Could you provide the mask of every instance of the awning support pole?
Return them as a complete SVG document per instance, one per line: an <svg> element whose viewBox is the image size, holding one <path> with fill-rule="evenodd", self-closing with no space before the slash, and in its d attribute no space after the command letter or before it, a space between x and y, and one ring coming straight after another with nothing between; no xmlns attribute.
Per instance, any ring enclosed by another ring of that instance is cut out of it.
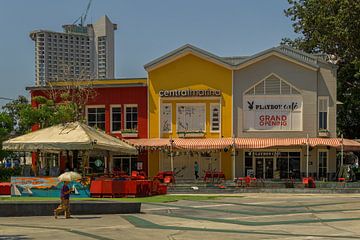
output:
<svg viewBox="0 0 360 240"><path fill-rule="evenodd" d="M344 151L343 136L343 134L341 134L341 166L343 166L343 163Z"/></svg>
<svg viewBox="0 0 360 240"><path fill-rule="evenodd" d="M170 154L171 168L172 173L174 171L173 164L173 154L174 156L173 151L173 144L172 135L170 138Z"/></svg>
<svg viewBox="0 0 360 240"><path fill-rule="evenodd" d="M309 177L309 136L307 133L307 137L306 152L306 177Z"/></svg>
<svg viewBox="0 0 360 240"><path fill-rule="evenodd" d="M232 179L235 179L235 166L236 156L235 139L233 135L232 140L232 146L233 150L232 157Z"/></svg>

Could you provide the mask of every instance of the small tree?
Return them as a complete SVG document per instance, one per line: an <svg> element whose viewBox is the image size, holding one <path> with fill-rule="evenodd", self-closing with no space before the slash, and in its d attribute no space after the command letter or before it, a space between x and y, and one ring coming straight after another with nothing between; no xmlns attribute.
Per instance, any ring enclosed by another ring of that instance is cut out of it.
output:
<svg viewBox="0 0 360 240"><path fill-rule="evenodd" d="M84 110L87 103L92 99L96 97L97 93L94 89L93 85L93 81L90 77L90 75L86 72L85 68L81 68L79 72L75 73L71 71L71 67L63 64L61 67L63 70L63 75L62 79L65 81L60 81L48 82L48 88L45 92L49 99L53 100L56 103L71 104L75 113L73 121L79 121L83 120L85 114Z"/></svg>

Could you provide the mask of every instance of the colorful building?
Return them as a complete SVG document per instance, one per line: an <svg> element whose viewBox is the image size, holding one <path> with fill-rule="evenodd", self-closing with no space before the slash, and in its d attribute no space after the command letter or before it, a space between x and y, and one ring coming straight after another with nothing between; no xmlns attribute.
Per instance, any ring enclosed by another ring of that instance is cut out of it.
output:
<svg viewBox="0 0 360 240"><path fill-rule="evenodd" d="M148 129L147 114L147 80L143 78L137 79L126 79L104 80L97 80L91 81L91 88L94 96L90 97L86 105L85 114L85 118L88 125L96 127L103 130L107 133L119 138L125 139L134 138L147 138ZM147 166L147 152L142 152L139 156L117 155L113 155L108 161L110 171L123 171L130 174L132 170L148 171ZM36 96L42 96L50 98L50 94L57 90L61 91L65 86L69 86L69 83L63 82L58 82L51 86L29 87L32 99ZM95 165L96 160L105 161L105 156L93 156L90 160L90 166L94 172L100 172L104 170L105 163L97 163L100 167ZM62 160L60 163L60 172L67 168L75 168L73 163L66 163ZM33 107L38 107L36 102L32 101ZM86 82L79 81L79 84L86 84ZM59 156L64 160L66 156ZM59 98L55 101L62 102Z"/></svg>
<svg viewBox="0 0 360 240"><path fill-rule="evenodd" d="M149 96L149 138L228 138L232 136L232 70L229 64L216 58L212 55L194 47L186 45L145 65L145 68L148 72ZM230 176L231 170L230 162L222 159L230 158L230 152L203 152L193 148L193 151L177 151L177 155L173 161L173 168L179 177L191 180L194 176L194 162L198 162L200 172L210 169L221 170ZM159 171L171 170L169 152L159 151L149 151L149 175L154 175ZM207 157L199 157L201 154Z"/></svg>
<svg viewBox="0 0 360 240"><path fill-rule="evenodd" d="M299 178L306 175L324 178L333 178L337 169L336 152L341 143L336 137L336 66L327 62L320 56L315 56L284 46L272 48L249 57L220 57L191 45L185 45L145 65L148 74L149 98L149 137L153 142L133 140L134 145L153 147L149 154L149 176L155 175L159 171L173 169L178 178L193 179L195 162L200 166L200 177L208 171L219 171L224 173L227 179L249 175L261 178ZM168 145L164 139L171 140ZM172 149L169 154L169 144Z"/></svg>
<svg viewBox="0 0 360 240"><path fill-rule="evenodd" d="M140 157L113 156L110 162L111 170L145 170L151 178L160 171L174 171L176 179L194 179L196 169L201 177L214 172L221 173L228 179L249 175L265 179L298 178L309 175L319 178L334 179L337 168L343 163L337 162L336 153L341 149L359 148L359 144L348 140L342 140L336 137L336 75L337 67L325 61L322 57L305 53L286 46L281 46L269 49L251 56L241 57L220 57L191 45L185 45L146 64L145 68L149 78L93 81L97 96L86 105L86 118L89 125L93 125L103 129L108 133L127 140L140 149ZM44 89L30 88L33 96L39 95Z"/></svg>

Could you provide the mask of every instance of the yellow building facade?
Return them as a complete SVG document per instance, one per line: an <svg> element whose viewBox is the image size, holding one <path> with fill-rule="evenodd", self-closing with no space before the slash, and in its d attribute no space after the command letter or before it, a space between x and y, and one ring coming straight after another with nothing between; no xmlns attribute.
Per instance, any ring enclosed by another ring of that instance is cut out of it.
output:
<svg viewBox="0 0 360 240"><path fill-rule="evenodd" d="M178 138L226 138L231 137L232 129L232 71L229 66L191 48L185 47L154 61L145 66L148 73L148 104L149 138L165 138L169 139ZM226 177L231 177L231 157L229 151L203 152L195 150L191 152L177 151L174 157L174 171L178 178L191 179L195 176L193 172L195 161L199 166L200 178L204 172L210 170L223 171ZM159 151L149 151L149 176L153 176L160 171L170 170L170 157L168 153Z"/></svg>

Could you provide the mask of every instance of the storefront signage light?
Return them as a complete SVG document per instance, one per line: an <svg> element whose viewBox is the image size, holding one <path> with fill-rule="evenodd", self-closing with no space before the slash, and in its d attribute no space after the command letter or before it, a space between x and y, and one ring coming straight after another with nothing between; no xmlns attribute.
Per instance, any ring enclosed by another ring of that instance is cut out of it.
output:
<svg viewBox="0 0 360 240"><path fill-rule="evenodd" d="M280 154L277 152L255 152L253 153L255 157L270 157L277 156Z"/></svg>
<svg viewBox="0 0 360 240"><path fill-rule="evenodd" d="M185 90L160 90L159 92L159 96L162 97L217 97L221 96L221 90L212 89L202 90L197 90L187 89Z"/></svg>

